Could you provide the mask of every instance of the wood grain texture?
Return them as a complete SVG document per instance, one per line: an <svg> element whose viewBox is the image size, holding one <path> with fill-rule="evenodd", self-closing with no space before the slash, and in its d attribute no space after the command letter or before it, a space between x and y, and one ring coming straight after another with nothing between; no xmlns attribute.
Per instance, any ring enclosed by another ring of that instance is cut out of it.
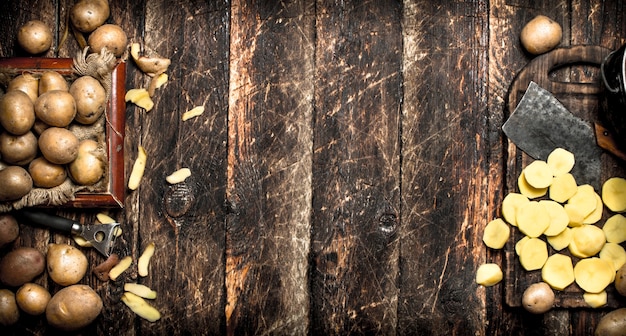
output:
<svg viewBox="0 0 626 336"><path fill-rule="evenodd" d="M382 3L353 1L319 1L316 6L317 14L315 119L313 173L314 190L312 215L314 226L312 232L311 267L312 334L395 334L397 322L398 277L398 249L400 177L400 125L401 67L402 47L400 22L401 4L392 0Z"/></svg>
<svg viewBox="0 0 626 336"><path fill-rule="evenodd" d="M486 69L488 65L486 39L488 35L487 4L481 2L446 4L427 1L405 2L403 17L404 36L404 95L402 129L402 221L400 257L401 262L398 333L440 335L463 334L485 324L487 317L484 313L481 288L467 285L474 282L475 267L484 261L483 248L479 232L488 218L486 200L492 196L487 194L488 153L487 100L485 71L470 69Z"/></svg>
<svg viewBox="0 0 626 336"><path fill-rule="evenodd" d="M291 335L308 333L309 320L308 258L310 239L312 132L313 100L314 3L310 1L278 2L240 0L231 3L230 56L230 76L227 201L230 212L227 218L226 284L227 300L225 308L227 335L270 333Z"/></svg>

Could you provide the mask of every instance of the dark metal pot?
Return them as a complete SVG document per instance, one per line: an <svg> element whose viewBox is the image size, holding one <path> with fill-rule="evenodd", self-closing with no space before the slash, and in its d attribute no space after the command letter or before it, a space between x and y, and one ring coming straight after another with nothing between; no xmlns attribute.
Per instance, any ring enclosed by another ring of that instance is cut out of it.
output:
<svg viewBox="0 0 626 336"><path fill-rule="evenodd" d="M606 57L601 65L601 75L603 83L600 102L601 104L600 108L601 118L606 128L610 130L618 144L622 149L626 149L626 52L626 44L612 52Z"/></svg>

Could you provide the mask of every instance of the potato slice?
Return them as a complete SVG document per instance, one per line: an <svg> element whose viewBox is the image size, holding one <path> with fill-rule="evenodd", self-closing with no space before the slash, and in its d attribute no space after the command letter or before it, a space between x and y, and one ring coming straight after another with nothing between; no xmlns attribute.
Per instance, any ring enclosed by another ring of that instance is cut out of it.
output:
<svg viewBox="0 0 626 336"><path fill-rule="evenodd" d="M549 236L548 235L547 240L550 245L554 250L559 251L569 246L572 239L572 233L570 228L568 227L563 231L559 234L555 236Z"/></svg>
<svg viewBox="0 0 626 336"><path fill-rule="evenodd" d="M536 201L531 201L518 209L516 219L519 230L524 234L532 238L538 237L550 226L550 217L544 205Z"/></svg>
<svg viewBox="0 0 626 336"><path fill-rule="evenodd" d="M544 265L548 258L548 252L547 245L542 239L532 237L525 242L521 250L521 253L519 257L521 265L523 266L525 270L529 271L541 269Z"/></svg>
<svg viewBox="0 0 626 336"><path fill-rule="evenodd" d="M543 200L539 201L546 209L550 219L550 223L548 227L543 234L547 236L555 236L561 233L565 229L566 229L569 223L569 217L563 206L561 204L551 200Z"/></svg>
<svg viewBox="0 0 626 336"><path fill-rule="evenodd" d="M147 245L142 254L139 258L138 261L138 274L143 277L147 276L148 275L149 267L149 263L154 253L155 249L155 244L156 243L152 242Z"/></svg>
<svg viewBox="0 0 626 336"><path fill-rule="evenodd" d="M527 197L519 193L510 193L506 195L502 202L502 206L501 211L503 219L513 226L518 226L515 219L517 211L520 207L530 201Z"/></svg>
<svg viewBox="0 0 626 336"><path fill-rule="evenodd" d="M525 178L529 185L535 188L539 189L548 188L551 184L553 180L553 175L552 170L545 161L541 160L535 160L523 169L525 176Z"/></svg>
<svg viewBox="0 0 626 336"><path fill-rule="evenodd" d="M572 228L572 240L578 252L583 256L588 257L596 255L602 249L606 242L606 240L603 230L594 225L583 225L578 227Z"/></svg>
<svg viewBox="0 0 626 336"><path fill-rule="evenodd" d="M502 249L509 238L510 234L510 228L508 224L504 222L504 220L500 218L496 218L488 223L484 229L483 238L483 242L489 247L493 249Z"/></svg>
<svg viewBox="0 0 626 336"><path fill-rule="evenodd" d="M523 170L518 178L518 186L520 193L530 199L539 198L547 194L548 188L536 188L530 185L526 180L524 171Z"/></svg>
<svg viewBox="0 0 626 336"><path fill-rule="evenodd" d="M132 263L132 257L130 256L126 256L120 260L118 264L113 267L109 272L109 278L114 281L125 271L129 268Z"/></svg>
<svg viewBox="0 0 626 336"><path fill-rule="evenodd" d="M626 240L626 217L620 214L615 214L607 219L602 229L604 231L607 242L620 244Z"/></svg>
<svg viewBox="0 0 626 336"><path fill-rule="evenodd" d="M125 292L121 298L122 302L126 304L134 313L143 318L151 322L154 322L160 319L161 315L159 311L142 298L130 292Z"/></svg>
<svg viewBox="0 0 626 336"><path fill-rule="evenodd" d="M582 212L578 210L578 208L574 205L568 203L564 205L564 208L567 213L569 218L569 222L568 226L571 227L577 227L583 225L583 223L585 219L585 217Z"/></svg>
<svg viewBox="0 0 626 336"><path fill-rule="evenodd" d="M592 213L596 208L597 204L595 195L596 194L592 186L587 184L578 186L576 193L568 200L568 204L575 207L578 211L583 217L583 219Z"/></svg>
<svg viewBox="0 0 626 336"><path fill-rule="evenodd" d="M596 193L594 193L595 195L596 203L596 207L594 211L588 215L583 219L583 224L594 224L601 220L602 218L604 208L602 200L600 196Z"/></svg>
<svg viewBox="0 0 626 336"><path fill-rule="evenodd" d="M476 283L483 286L488 287L495 285L501 281L503 277L503 273L499 265L494 263L487 263L482 265L477 269L476 276Z"/></svg>
<svg viewBox="0 0 626 336"><path fill-rule="evenodd" d="M569 173L564 174L554 178L552 183L549 188L549 195L550 199L560 203L564 203L576 194L578 186L575 179L573 175Z"/></svg>
<svg viewBox="0 0 626 336"><path fill-rule="evenodd" d="M547 283L554 289L559 290L563 290L575 281L573 264L571 259L569 256L558 253L549 256L542 268L542 280Z"/></svg>
<svg viewBox="0 0 626 336"><path fill-rule="evenodd" d="M125 283L124 286L124 290L132 293L143 298L150 299L156 299L157 295L156 291L153 290L147 286L143 285L144 284L132 283Z"/></svg>
<svg viewBox="0 0 626 336"><path fill-rule="evenodd" d="M138 155L134 163L129 179L128 184L128 188L131 190L136 190L139 186L144 173L147 159L147 155L145 150L140 144L138 147Z"/></svg>
<svg viewBox="0 0 626 336"><path fill-rule="evenodd" d="M205 109L204 106L196 106L196 107L183 113L182 117L182 121L186 121L192 118L199 116L203 114Z"/></svg>
<svg viewBox="0 0 626 336"><path fill-rule="evenodd" d="M547 160L547 165L551 168L553 176L557 177L569 173L572 169L575 163L575 159L574 154L562 148L556 148L548 155Z"/></svg>
<svg viewBox="0 0 626 336"><path fill-rule="evenodd" d="M626 211L626 179L619 177L614 177L605 181L602 187L601 196L605 205L609 209L614 212L622 212Z"/></svg>
<svg viewBox="0 0 626 336"><path fill-rule="evenodd" d="M531 238L527 236L525 236L519 240L518 241L515 245L515 251L518 256L521 255L521 252L525 243Z"/></svg>
<svg viewBox="0 0 626 336"><path fill-rule="evenodd" d="M607 291L603 291L599 293L584 293L583 296L584 301L591 307L594 308L599 308L604 306L607 304L608 300Z"/></svg>
<svg viewBox="0 0 626 336"><path fill-rule="evenodd" d="M171 184L175 184L183 182L189 177L191 176L191 172L189 168L181 168L166 177L166 181Z"/></svg>
<svg viewBox="0 0 626 336"><path fill-rule="evenodd" d="M615 272L613 265L607 261L597 257L590 257L592 258L581 259L574 267L575 281L580 287L580 288L589 293L600 293L614 280Z"/></svg>
<svg viewBox="0 0 626 336"><path fill-rule="evenodd" d="M614 266L616 273L626 262L626 252L622 246L618 244L614 243L606 243L603 247L599 254L600 258L611 262Z"/></svg>

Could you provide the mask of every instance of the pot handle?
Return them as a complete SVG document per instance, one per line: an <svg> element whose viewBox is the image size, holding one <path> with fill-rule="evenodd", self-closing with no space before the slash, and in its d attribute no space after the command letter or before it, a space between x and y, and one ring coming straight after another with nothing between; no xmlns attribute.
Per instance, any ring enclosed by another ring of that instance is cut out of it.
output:
<svg viewBox="0 0 626 336"><path fill-rule="evenodd" d="M609 84L607 79L606 79L604 67L606 62L610 57L614 55L616 51L613 51L606 56L600 66L600 74L604 84L607 89L608 90L612 93L618 93L620 89L618 86L618 88L614 88Z"/></svg>

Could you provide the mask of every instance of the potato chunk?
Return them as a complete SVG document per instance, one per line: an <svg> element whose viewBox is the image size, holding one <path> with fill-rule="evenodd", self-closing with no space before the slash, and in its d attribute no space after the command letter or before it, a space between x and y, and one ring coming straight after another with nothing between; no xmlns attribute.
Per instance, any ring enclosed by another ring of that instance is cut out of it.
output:
<svg viewBox="0 0 626 336"><path fill-rule="evenodd" d="M584 301L591 307L594 308L598 308L603 306L607 304L608 297L606 291L603 291L599 293L584 293L583 296Z"/></svg>
<svg viewBox="0 0 626 336"><path fill-rule="evenodd" d="M529 184L526 179L524 171L523 170L518 178L518 187L521 194L526 196L527 198L532 199L538 198L547 194L548 188L536 188Z"/></svg>
<svg viewBox="0 0 626 336"><path fill-rule="evenodd" d="M575 159L574 154L562 148L556 148L548 155L547 160L547 164L551 169L554 176L560 176L569 173L575 164Z"/></svg>
<svg viewBox="0 0 626 336"><path fill-rule="evenodd" d="M537 270L542 268L548 258L548 254L547 245L544 241L538 238L532 238L532 237L525 242L521 250L521 253L519 257L521 265L528 271Z"/></svg>
<svg viewBox="0 0 626 336"><path fill-rule="evenodd" d="M602 229L604 231L607 242L620 244L626 240L626 217L620 214L616 214L607 219Z"/></svg>
<svg viewBox="0 0 626 336"><path fill-rule="evenodd" d="M580 260L574 267L575 281L580 287L580 288L589 293L600 293L614 280L615 272L613 265L607 261L597 257L593 257Z"/></svg>
<svg viewBox="0 0 626 336"><path fill-rule="evenodd" d="M552 183L549 188L549 195L550 199L560 203L565 203L569 199L576 194L578 186L575 179L573 175L569 173L564 174L554 178Z"/></svg>
<svg viewBox="0 0 626 336"><path fill-rule="evenodd" d="M626 211L626 179L619 177L614 177L605 181L602 187L601 196L605 205L613 212L622 212Z"/></svg>
<svg viewBox="0 0 626 336"><path fill-rule="evenodd" d="M500 282L503 277L503 273L499 265L494 263L488 263L480 265L476 273L476 283L487 287L492 286Z"/></svg>
<svg viewBox="0 0 626 336"><path fill-rule="evenodd" d="M534 237L538 237L550 226L550 217L544 205L536 201L532 201L518 209L516 220L520 231L524 234L532 238Z"/></svg>
<svg viewBox="0 0 626 336"><path fill-rule="evenodd" d="M529 185L535 188L539 189L548 188L551 184L553 180L553 175L552 170L549 165L545 161L539 160L535 160L528 165L524 168L524 172L525 178Z"/></svg>
<svg viewBox="0 0 626 336"><path fill-rule="evenodd" d="M486 226L483 235L483 242L489 247L495 249L499 249L503 248L510 235L510 229L509 225L504 222L500 217L489 222Z"/></svg>
<svg viewBox="0 0 626 336"><path fill-rule="evenodd" d="M527 197L519 193L510 193L506 195L502 202L502 207L501 211L503 219L513 226L517 226L517 223L515 219L518 209L530 201Z"/></svg>
<svg viewBox="0 0 626 336"><path fill-rule="evenodd" d="M596 208L597 203L596 201L595 192L592 186L588 185L579 185L576 192L568 201L568 205L569 204L577 209L583 217L583 219L592 213Z"/></svg>
<svg viewBox="0 0 626 336"><path fill-rule="evenodd" d="M542 268L542 280L547 283L554 289L559 290L563 290L575 281L573 264L571 259L569 256L558 253L549 256Z"/></svg>

